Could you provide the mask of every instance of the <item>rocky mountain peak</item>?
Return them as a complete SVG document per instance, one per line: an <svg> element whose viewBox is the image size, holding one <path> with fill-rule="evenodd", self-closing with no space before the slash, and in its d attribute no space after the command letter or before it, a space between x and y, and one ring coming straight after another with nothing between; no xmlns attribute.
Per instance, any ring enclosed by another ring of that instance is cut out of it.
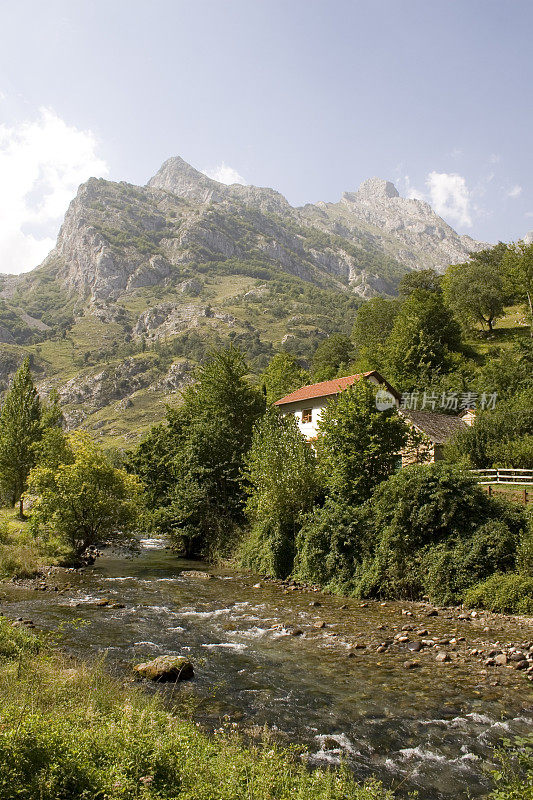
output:
<svg viewBox="0 0 533 800"><path fill-rule="evenodd" d="M223 185L209 178L186 162L178 155L165 161L158 171L148 182L147 186L167 191L184 198L198 202L215 202L223 199L224 189Z"/></svg>
<svg viewBox="0 0 533 800"><path fill-rule="evenodd" d="M388 198L394 198L400 196L398 191L392 182L377 177L373 177L362 182L356 194L360 200L376 200Z"/></svg>
<svg viewBox="0 0 533 800"><path fill-rule="evenodd" d="M291 213L292 208L282 194L271 188L238 184L226 185L210 178L190 165L180 157L176 156L166 160L157 173L148 182L147 187L165 190L185 199L203 203L214 203L238 201L263 212L281 214Z"/></svg>

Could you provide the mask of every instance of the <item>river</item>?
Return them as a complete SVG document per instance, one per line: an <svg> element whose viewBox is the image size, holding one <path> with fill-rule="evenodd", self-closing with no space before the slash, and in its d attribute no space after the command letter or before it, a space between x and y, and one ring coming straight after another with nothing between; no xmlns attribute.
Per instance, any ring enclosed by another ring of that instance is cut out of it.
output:
<svg viewBox="0 0 533 800"><path fill-rule="evenodd" d="M84 658L104 657L113 671L130 676L131 665L164 653L188 654L195 664L196 678L171 690L193 706L195 716L212 729L226 717L236 722L248 736L268 725L284 742L302 745L313 765L346 763L361 780L373 774L401 794L417 789L422 800L446 800L483 796L490 784L483 770L498 739L531 731L533 708L531 686L523 675L505 667L491 671L461 660L461 649L476 642L511 641L518 636L511 621L503 619L460 621L443 611L431 618L421 604L368 603L301 590L291 591L252 576L223 569L209 570L215 576L208 580L181 573L190 570L206 570L206 565L180 560L158 540L144 540L140 554L134 556L106 550L93 567L77 572L55 573L47 581L58 586L59 593L35 591L33 587L4 584L1 589L2 610L10 617L31 618L42 630L61 629L61 646ZM427 630L430 637L466 636L467 642L449 646L454 657L450 663L436 663L434 652L408 653L399 646L380 654L374 644L393 638L406 622ZM96 607L94 602L103 597L124 607ZM405 669L405 660L417 656L418 668ZM526 638L533 639L533 626L525 626ZM412 618L401 614L411 607ZM524 642L524 625L518 638Z"/></svg>

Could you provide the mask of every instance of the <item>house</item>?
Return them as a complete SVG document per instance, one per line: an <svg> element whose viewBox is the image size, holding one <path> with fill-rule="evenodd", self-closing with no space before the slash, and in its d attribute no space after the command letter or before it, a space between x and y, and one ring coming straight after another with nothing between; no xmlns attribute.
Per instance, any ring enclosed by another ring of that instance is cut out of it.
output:
<svg viewBox="0 0 533 800"><path fill-rule="evenodd" d="M364 373L338 378L302 387L282 398L275 403L284 414L294 414L300 430L308 440L314 439L318 431L318 425L322 412L328 403L336 399L339 393L361 379L367 380L383 389L384 408L390 405L399 406L400 396L392 386L376 371L371 371Z"/></svg>
<svg viewBox="0 0 533 800"><path fill-rule="evenodd" d="M399 413L405 420L409 427L419 434L421 441L417 444L408 445L401 453L402 467L418 462L432 463L443 459L444 445L448 442L460 431L473 424L475 415L470 408L461 416L453 416L437 413L404 409L400 409Z"/></svg>
<svg viewBox="0 0 533 800"><path fill-rule="evenodd" d="M401 395L376 371L338 378L302 387L282 398L275 403L284 414L293 414L303 435L310 441L316 438L322 413L327 404L337 398L340 392L362 379L380 387L384 391L376 395L376 403L378 408L396 407L410 429L418 435L416 444L412 441L399 455L399 465L404 466L417 462L431 463L443 459L444 446L457 433L473 423L475 419L475 411L469 408L460 416L452 416L438 413L412 410L400 407Z"/></svg>

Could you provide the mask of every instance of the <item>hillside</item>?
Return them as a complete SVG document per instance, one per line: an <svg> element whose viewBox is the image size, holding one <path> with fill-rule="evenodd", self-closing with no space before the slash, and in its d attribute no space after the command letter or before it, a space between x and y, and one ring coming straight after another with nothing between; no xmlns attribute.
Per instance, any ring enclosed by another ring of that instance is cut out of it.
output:
<svg viewBox="0 0 533 800"><path fill-rule="evenodd" d="M0 388L4 388L24 355L29 354L42 391L54 386L59 390L69 425L83 425L121 444L135 438L162 413L163 403L188 381L195 362L212 346L233 341L245 350L255 371L261 370L280 347L308 359L320 341L335 331L350 332L356 307L365 298L378 294L393 295L402 274L411 269L462 261L482 244L458 235L423 202L401 198L392 184L376 179L365 182L358 192L345 194L341 202L293 208L282 195L272 189L217 183L178 158L169 159L144 187L92 178L82 185L68 208L56 245L42 265L26 275L0 277Z"/></svg>

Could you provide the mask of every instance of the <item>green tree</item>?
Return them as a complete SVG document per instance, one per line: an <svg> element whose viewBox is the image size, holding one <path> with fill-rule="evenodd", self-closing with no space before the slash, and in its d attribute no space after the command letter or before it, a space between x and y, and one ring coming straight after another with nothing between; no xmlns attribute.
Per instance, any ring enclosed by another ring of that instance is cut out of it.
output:
<svg viewBox="0 0 533 800"><path fill-rule="evenodd" d="M112 466L102 451L85 432L76 432L69 435L66 452L67 462L34 467L28 478L29 492L37 497L32 507L30 521L34 530L50 537L58 537L77 557L90 545L127 537L135 527L138 516L141 486L136 477Z"/></svg>
<svg viewBox="0 0 533 800"><path fill-rule="evenodd" d="M352 342L349 336L338 333L330 336L322 341L318 346L314 354L312 362L312 372L314 381L322 381L329 380L338 376L347 374L350 364L353 360L354 354L354 350Z"/></svg>
<svg viewBox="0 0 533 800"><path fill-rule="evenodd" d="M473 258L469 262L462 264L456 264L449 267L444 277L444 297L447 305L461 322L467 327L477 323L487 326L489 332L492 332L494 321L503 314L505 294L500 264Z"/></svg>
<svg viewBox="0 0 533 800"><path fill-rule="evenodd" d="M525 526L524 514L521 508L487 496L471 475L446 463L427 465L414 465L401 470L378 487L371 500L371 511L375 534L373 559L368 561L359 586L359 593L364 596L417 598L427 593L433 601L445 603L457 602L468 587L499 569L503 571L514 568L519 540Z"/></svg>
<svg viewBox="0 0 533 800"><path fill-rule="evenodd" d="M158 529L169 533L187 555L209 555L228 544L235 526L243 520L244 499L241 487L241 474L244 455L250 446L253 425L264 412L265 402L262 395L246 381L247 366L242 353L234 347L214 352L197 370L194 383L183 392L183 403L179 408L167 411L166 422L151 431L131 459L131 466L145 482L152 522Z"/></svg>
<svg viewBox="0 0 533 800"><path fill-rule="evenodd" d="M506 279L506 284L508 291L515 293L522 298L525 302L530 324L530 334L533 338L533 243L527 244L522 241L509 246L502 264Z"/></svg>
<svg viewBox="0 0 533 800"><path fill-rule="evenodd" d="M278 577L284 577L292 571L295 548L295 537L299 528L301 514L310 509L319 491L315 456L310 446L300 432L293 416L282 416L275 410L270 410L256 424L250 450L246 458L244 476L248 491L246 514L251 524L251 531L244 549L243 561L246 565L261 572Z"/></svg>
<svg viewBox="0 0 533 800"><path fill-rule="evenodd" d="M386 342L392 331L395 319L400 309L400 302L396 299L387 299L380 297L375 297L363 303L357 312L352 332L352 339L356 350L357 368L363 371L375 369L384 370L386 363Z"/></svg>
<svg viewBox="0 0 533 800"><path fill-rule="evenodd" d="M438 293L442 292L442 276L432 269L426 269L422 270L415 270L405 273L401 279L398 287L398 291L401 298L407 298L413 291L418 290L430 291Z"/></svg>
<svg viewBox="0 0 533 800"><path fill-rule="evenodd" d="M310 377L308 371L303 368L300 363L293 355L284 352L276 354L270 361L265 371L262 373L260 383L266 394L267 403L270 404L291 392L310 382Z"/></svg>
<svg viewBox="0 0 533 800"><path fill-rule="evenodd" d="M23 494L26 488L28 476L36 461L36 448L42 434L41 415L41 402L32 380L28 358L26 358L14 377L13 383L5 398L0 415L0 484L3 494L13 506L19 502L19 515L23 518Z"/></svg>
<svg viewBox="0 0 533 800"><path fill-rule="evenodd" d="M438 293L415 289L404 302L394 322L393 329L387 343L387 361L391 379L405 390L423 381L430 385L435 373L447 373L453 364L450 353L459 350L461 344L460 327Z"/></svg>
<svg viewBox="0 0 533 800"><path fill-rule="evenodd" d="M533 468L533 388L525 388L516 396L496 405L494 409L482 411L478 414L474 425L459 432L448 445L445 452L448 460L456 462L463 462L480 469L496 467L504 467L529 469Z"/></svg>
<svg viewBox="0 0 533 800"><path fill-rule="evenodd" d="M339 394L337 401L329 404L324 411L320 422L317 446L321 472L326 486L336 495L344 499L348 504L355 505L367 499L378 484L395 471L398 455L408 439L407 427L394 408L380 411L376 408L375 386L362 379Z"/></svg>

